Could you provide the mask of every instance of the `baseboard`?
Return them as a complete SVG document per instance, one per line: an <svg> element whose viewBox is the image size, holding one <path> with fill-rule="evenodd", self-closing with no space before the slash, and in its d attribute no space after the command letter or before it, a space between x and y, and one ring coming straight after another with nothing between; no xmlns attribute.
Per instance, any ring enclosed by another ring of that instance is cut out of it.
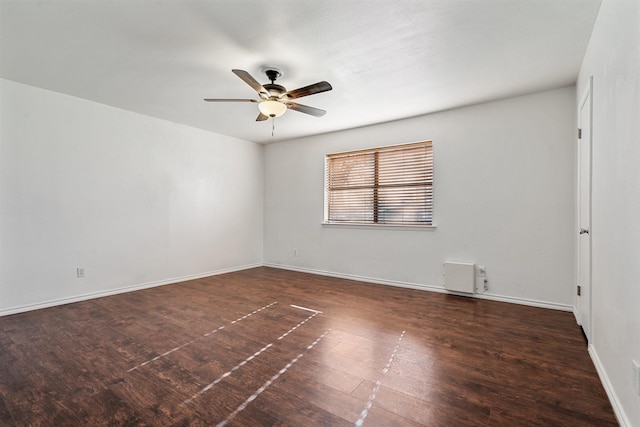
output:
<svg viewBox="0 0 640 427"><path fill-rule="evenodd" d="M486 293L482 294L460 294L448 291L442 286L437 286L376 278L364 276L340 273L273 263L256 263L254 264L240 266L208 272L157 281L134 285L98 292L47 301L39 303L8 308L0 310L0 317L13 314L61 305L128 292L166 285L249 269L263 266L307 273L383 285L451 294L496 301L564 311L575 311L573 306L542 301Z"/></svg>
<svg viewBox="0 0 640 427"><path fill-rule="evenodd" d="M472 296L476 298L509 303L556 310L561 311L571 312L574 308L570 305L550 302L516 297L498 295L496 294L487 293L483 294L473 294Z"/></svg>
<svg viewBox="0 0 640 427"><path fill-rule="evenodd" d="M345 279L355 280L363 282L392 286L443 293L466 296L476 298L517 304L571 312L574 308L570 305L513 297L487 293L481 294L462 294L449 291L442 286L437 286L405 282L396 281L342 273L338 273L322 270L313 269L273 263L265 263L264 266L269 267L301 272Z"/></svg>
<svg viewBox="0 0 640 427"><path fill-rule="evenodd" d="M254 264L239 266L223 269L168 279L123 287L103 291L84 294L71 297L56 299L34 304L23 305L0 310L0 317L29 311L93 299L129 292L150 288L173 284L223 274L259 267L263 266L262 262Z"/></svg>
<svg viewBox="0 0 640 427"><path fill-rule="evenodd" d="M621 427L630 427L632 426L618 398L605 370L603 365L600 360L594 345L589 343L588 350L597 372L611 404L617 419Z"/></svg>
<svg viewBox="0 0 640 427"><path fill-rule="evenodd" d="M264 266L268 267L313 274L351 280L376 284L380 284L399 287L422 290L426 290L443 293L448 293L443 287L432 286L421 284L380 279L363 276L332 272L323 270L311 269L287 265L270 263L265 263Z"/></svg>
<svg viewBox="0 0 640 427"><path fill-rule="evenodd" d="M577 306L573 306L573 310L572 311L576 320L576 323L579 325L581 325L581 323L578 311Z"/></svg>

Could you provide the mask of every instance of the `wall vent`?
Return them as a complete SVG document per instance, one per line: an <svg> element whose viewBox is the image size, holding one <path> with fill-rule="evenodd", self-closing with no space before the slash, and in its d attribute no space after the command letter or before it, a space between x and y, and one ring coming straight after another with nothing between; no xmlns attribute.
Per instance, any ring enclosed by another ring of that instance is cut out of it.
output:
<svg viewBox="0 0 640 427"><path fill-rule="evenodd" d="M446 289L452 291L466 293L474 293L475 289L475 263L451 262L444 262L445 286Z"/></svg>

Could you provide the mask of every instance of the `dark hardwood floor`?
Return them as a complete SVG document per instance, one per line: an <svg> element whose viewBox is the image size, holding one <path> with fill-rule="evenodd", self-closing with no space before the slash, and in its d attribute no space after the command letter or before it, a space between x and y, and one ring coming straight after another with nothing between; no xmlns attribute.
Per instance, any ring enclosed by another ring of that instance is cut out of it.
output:
<svg viewBox="0 0 640 427"><path fill-rule="evenodd" d="M17 426L188 426L514 426L605 426L618 424L590 358L582 334L571 313L364 283L267 268L249 270L0 318L0 425Z"/></svg>

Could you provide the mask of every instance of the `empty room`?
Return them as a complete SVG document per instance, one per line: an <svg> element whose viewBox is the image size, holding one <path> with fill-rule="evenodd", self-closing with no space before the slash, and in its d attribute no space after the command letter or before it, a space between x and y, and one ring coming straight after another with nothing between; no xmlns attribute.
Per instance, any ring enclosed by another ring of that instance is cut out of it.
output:
<svg viewBox="0 0 640 427"><path fill-rule="evenodd" d="M0 0L0 426L640 426L640 51L640 2L636 0L237 0Z"/></svg>

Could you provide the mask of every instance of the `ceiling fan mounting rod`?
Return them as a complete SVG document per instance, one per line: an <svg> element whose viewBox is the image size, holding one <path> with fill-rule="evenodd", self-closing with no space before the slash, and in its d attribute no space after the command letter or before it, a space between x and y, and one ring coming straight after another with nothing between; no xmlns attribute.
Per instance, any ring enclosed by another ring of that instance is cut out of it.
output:
<svg viewBox="0 0 640 427"><path fill-rule="evenodd" d="M271 82L273 85L275 81L275 80L281 76L282 74L279 70L273 69L267 69L264 71L267 77Z"/></svg>

